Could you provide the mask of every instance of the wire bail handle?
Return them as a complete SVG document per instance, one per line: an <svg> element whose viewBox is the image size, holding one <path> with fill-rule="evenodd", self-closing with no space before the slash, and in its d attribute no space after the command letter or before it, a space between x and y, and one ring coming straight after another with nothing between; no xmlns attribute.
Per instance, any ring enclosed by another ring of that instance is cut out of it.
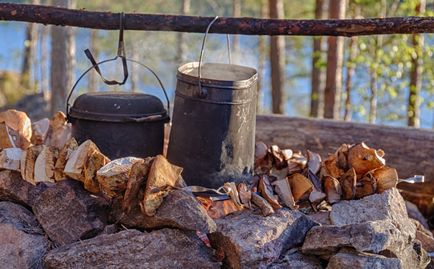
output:
<svg viewBox="0 0 434 269"><path fill-rule="evenodd" d="M199 93L199 97L205 98L207 94L206 90L202 89L201 81L202 77L202 69L201 71L203 57L206 39L210 29L212 25L216 22L219 17L217 15L208 25L206 29L202 43L199 59L198 70L198 79ZM232 62L230 44L229 34L226 34L227 45L228 59L230 65Z"/></svg>
<svg viewBox="0 0 434 269"><path fill-rule="evenodd" d="M121 58L122 62L124 76L123 81L120 82L116 80L108 80L104 78L98 65L92 54L88 48L84 51L88 59L89 59L96 71L99 75L105 84L110 85L121 85L125 84L128 78L128 69L126 56L124 42L124 33L125 19L125 15L123 11L121 14L120 12L120 28L118 44L117 55L111 60L116 60L117 58Z"/></svg>

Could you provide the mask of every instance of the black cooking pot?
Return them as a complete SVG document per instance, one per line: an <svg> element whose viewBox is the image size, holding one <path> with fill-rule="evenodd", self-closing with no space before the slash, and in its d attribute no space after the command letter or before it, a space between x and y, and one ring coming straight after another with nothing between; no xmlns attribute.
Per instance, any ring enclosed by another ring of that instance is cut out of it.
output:
<svg viewBox="0 0 434 269"><path fill-rule="evenodd" d="M72 107L69 109L69 100L74 90L81 78L89 72L94 66L90 68L79 78L68 96L67 105L67 110L68 120L72 125L72 136L80 143L90 139L98 146L102 153L112 159L129 156L140 157L154 156L163 153L164 131L164 124L169 122L168 110L170 109L169 99L163 85L157 75L148 67L138 62L128 59L127 61L139 64L149 70L155 76L164 92L167 103L167 111L164 107L163 103L156 97L152 95L140 93L118 92L100 92L83 94L76 98ZM110 61L108 60L96 64L98 65Z"/></svg>

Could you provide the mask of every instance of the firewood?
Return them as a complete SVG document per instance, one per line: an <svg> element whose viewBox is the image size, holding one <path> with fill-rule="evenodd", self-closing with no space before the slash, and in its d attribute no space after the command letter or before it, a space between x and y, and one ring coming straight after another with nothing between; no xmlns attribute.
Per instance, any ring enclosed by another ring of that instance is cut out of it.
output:
<svg viewBox="0 0 434 269"><path fill-rule="evenodd" d="M71 137L71 126L67 121L65 114L63 112L59 111L53 117L50 122L50 131L48 135L47 142L49 145L60 150L61 149L62 149L67 142Z"/></svg>
<svg viewBox="0 0 434 269"><path fill-rule="evenodd" d="M277 197L273 194L273 189L267 175L263 175L260 179L258 185L258 190L261 195L273 208L274 209L278 209L282 207L279 203Z"/></svg>
<svg viewBox="0 0 434 269"><path fill-rule="evenodd" d="M349 200L354 199L354 198L356 194L356 186L357 176L355 171L353 167L344 174L339 178L339 182L341 186L342 190L342 199Z"/></svg>
<svg viewBox="0 0 434 269"><path fill-rule="evenodd" d="M321 159L320 155L309 150L307 150L308 161L307 165L309 170L314 174L317 174L319 171L321 167Z"/></svg>
<svg viewBox="0 0 434 269"><path fill-rule="evenodd" d="M28 148L28 149L24 151L21 160L21 174L23 179L34 185L36 184L35 180L34 179L35 163L37 158L41 152L44 146L40 145L36 145L38 146L32 146Z"/></svg>
<svg viewBox="0 0 434 269"><path fill-rule="evenodd" d="M223 200L217 201L213 201L208 197L197 196L196 198L200 204L204 207L207 212L208 215L213 219L218 219L226 216L235 212L243 210L243 207L237 206L232 199Z"/></svg>
<svg viewBox="0 0 434 269"><path fill-rule="evenodd" d="M84 188L88 191L92 193L99 193L100 191L100 187L98 182L96 178L96 174L98 170L111 161L103 154L97 149L94 149L94 150L89 157L83 168L84 172Z"/></svg>
<svg viewBox="0 0 434 269"><path fill-rule="evenodd" d="M252 203L256 205L261 211L263 215L264 216L268 216L274 213L273 207L262 197L259 195L255 193L252 193Z"/></svg>
<svg viewBox="0 0 434 269"><path fill-rule="evenodd" d="M243 206L240 199L239 195L238 190L235 183L233 182L226 182L223 186L226 192L232 200L237 206L241 207Z"/></svg>
<svg viewBox="0 0 434 269"><path fill-rule="evenodd" d="M60 151L55 165L55 180L57 181L62 180L67 178L66 173L65 175L64 171L66 164L72 153L72 152L78 148L78 144L76 140L72 137L64 146Z"/></svg>
<svg viewBox="0 0 434 269"><path fill-rule="evenodd" d="M251 191L248 187L246 183L239 183L237 186L238 194L239 192L239 197L241 202L244 207L249 208L251 207L251 195L252 195Z"/></svg>
<svg viewBox="0 0 434 269"><path fill-rule="evenodd" d="M11 109L0 113L0 123L5 124L0 127L0 148L17 147L23 149L27 149L31 144L31 139L32 133L31 122L26 113Z"/></svg>
<svg viewBox="0 0 434 269"><path fill-rule="evenodd" d="M46 118L45 117L44 119L37 121L32 124L32 132L31 143L34 145L40 145L44 144L48 134L50 126L50 120Z"/></svg>
<svg viewBox="0 0 434 269"><path fill-rule="evenodd" d="M369 175L365 175L364 177L357 181L356 190L356 198L358 199L375 193L377 188L377 184L375 178L374 178L368 174Z"/></svg>
<svg viewBox="0 0 434 269"><path fill-rule="evenodd" d="M43 145L42 149L35 162L34 167L35 165L34 174L34 181L35 183L42 182L55 182L54 179L54 170L55 158L55 154L52 149L48 146Z"/></svg>
<svg viewBox="0 0 434 269"><path fill-rule="evenodd" d="M23 152L24 151L19 148L4 148L0 153L0 169L5 169L17 171L20 171L20 165L21 159Z"/></svg>
<svg viewBox="0 0 434 269"><path fill-rule="evenodd" d="M255 143L255 163L259 162L267 156L268 152L268 148L266 144L260 141Z"/></svg>
<svg viewBox="0 0 434 269"><path fill-rule="evenodd" d="M154 160L151 167L147 180L143 201L140 204L141 209L144 214L148 216L153 216L165 197L173 186L175 186L182 172L182 168L175 165L169 163L165 157L161 155L157 155Z"/></svg>
<svg viewBox="0 0 434 269"><path fill-rule="evenodd" d="M146 179L149 173L150 168L152 164L153 159L152 157L148 157L133 164L131 168L130 172L128 176L128 180L126 190L123 199L122 206L124 213L129 213L133 207L138 206L143 197L139 197L139 193L140 189L143 189L146 183Z"/></svg>
<svg viewBox="0 0 434 269"><path fill-rule="evenodd" d="M322 177L326 176L330 176L334 178L338 178L344 174L344 170L338 167L338 158L336 154L330 154L323 162L321 171Z"/></svg>
<svg viewBox="0 0 434 269"><path fill-rule="evenodd" d="M113 198L117 196L122 196L127 187L128 177L132 166L137 162L141 161L143 159L132 157L126 157L117 159L111 161L97 171L97 179L103 194L110 198Z"/></svg>
<svg viewBox="0 0 434 269"><path fill-rule="evenodd" d="M381 167L385 165L385 160L380 156L376 150L369 147L364 143L359 144L355 145L349 149L348 156L348 160L349 166L355 169L356 174L360 177L368 172Z"/></svg>
<svg viewBox="0 0 434 269"><path fill-rule="evenodd" d="M309 200L312 204L316 205L318 204L327 198L327 195L324 193L320 191L314 189L309 195Z"/></svg>
<svg viewBox="0 0 434 269"><path fill-rule="evenodd" d="M295 202L299 201L302 196L306 194L311 192L313 189L313 185L310 180L301 174L297 173L287 178L290 185Z"/></svg>
<svg viewBox="0 0 434 269"><path fill-rule="evenodd" d="M99 151L96 145L90 140L86 140L86 141L82 143L79 147L71 152L64 169L64 174L73 179L80 181L84 181L84 168L90 156L97 150ZM71 148L73 148L73 142L71 142Z"/></svg>
<svg viewBox="0 0 434 269"><path fill-rule="evenodd" d="M340 201L341 199L342 194L342 190L339 182L337 179L330 176L326 176L324 179L324 190L327 196L327 201L331 204L333 204Z"/></svg>
<svg viewBox="0 0 434 269"><path fill-rule="evenodd" d="M293 197L290 185L287 179L285 178L283 179L277 180L272 183L274 187L275 192L277 193L279 198L280 198L286 207L293 209L297 209L298 207L295 202L294 197Z"/></svg>
<svg viewBox="0 0 434 269"><path fill-rule="evenodd" d="M377 193L381 193L388 189L392 188L396 186L398 182L398 175L396 169L385 166L383 167L375 170L371 172L373 177L376 179L377 185Z"/></svg>

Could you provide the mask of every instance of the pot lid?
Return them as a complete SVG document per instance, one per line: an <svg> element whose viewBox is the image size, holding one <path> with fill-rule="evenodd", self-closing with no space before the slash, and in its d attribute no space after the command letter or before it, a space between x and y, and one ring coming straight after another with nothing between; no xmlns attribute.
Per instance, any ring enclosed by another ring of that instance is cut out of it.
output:
<svg viewBox="0 0 434 269"><path fill-rule="evenodd" d="M69 112L70 116L75 118L99 121L122 122L131 121L135 122L163 120L168 118L167 111L160 100L156 96L140 93L118 92L96 92L94 93L86 93L77 97Z"/></svg>

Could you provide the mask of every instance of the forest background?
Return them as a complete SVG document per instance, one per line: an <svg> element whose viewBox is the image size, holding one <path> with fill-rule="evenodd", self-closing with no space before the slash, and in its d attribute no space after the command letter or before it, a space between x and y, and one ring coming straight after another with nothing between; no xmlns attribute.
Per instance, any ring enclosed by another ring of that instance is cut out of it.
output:
<svg viewBox="0 0 434 269"><path fill-rule="evenodd" d="M412 35L384 35L346 38L325 37L281 36L275 37L230 35L232 63L256 67L260 78L258 85L258 114L276 113L294 116L305 116L400 126L434 128L434 34L416 34ZM64 109L66 96L75 81L90 65L83 51L88 47L98 60L111 58L116 54L118 32L0 21L0 106L7 106L16 102L25 95L34 94L47 100L46 113ZM134 13L155 13L209 16L262 17L293 19L356 18L410 16L434 16L434 0L154 0L150 1L136 0L121 1L109 0L47 0L1 1L6 2L50 5L89 10ZM151 67L160 77L173 99L176 82L176 70L183 62L198 61L203 34L167 32L125 31L127 56L140 61ZM131 75L127 85L115 89L150 93L164 98L156 83L148 72L135 65L130 65ZM207 40L205 58L206 62L227 62L226 35L211 34ZM87 91L107 90L108 86L104 85L93 71L78 84L77 95ZM102 66L107 77L118 78L122 76L121 65L115 63Z"/></svg>

